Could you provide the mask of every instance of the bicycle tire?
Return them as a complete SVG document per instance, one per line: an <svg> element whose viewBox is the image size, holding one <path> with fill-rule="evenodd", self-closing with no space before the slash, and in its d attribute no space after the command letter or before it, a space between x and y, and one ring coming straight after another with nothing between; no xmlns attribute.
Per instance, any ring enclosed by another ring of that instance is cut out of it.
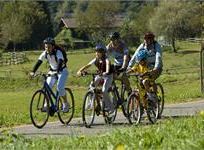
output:
<svg viewBox="0 0 204 150"><path fill-rule="evenodd" d="M105 107L104 102L103 103L103 107L102 105L103 110L103 114L104 118L106 124L110 124L114 122L117 115L117 102L115 98L116 98L116 96L114 92L115 91L110 90L109 93L112 93L112 96L109 98L111 99L111 103L113 104L114 109L113 113L106 115L106 113L108 112L104 111L104 105Z"/></svg>
<svg viewBox="0 0 204 150"><path fill-rule="evenodd" d="M30 117L32 122L34 126L38 128L42 128L47 123L49 116L49 103L46 93L42 90L38 90L33 94L30 104ZM34 107L35 102L37 102L37 113L33 112L35 111ZM44 105L46 101L47 105L47 108L46 106L45 112L43 112L43 108L45 107ZM36 118L39 117L40 120L41 118L44 120L40 121Z"/></svg>
<svg viewBox="0 0 204 150"><path fill-rule="evenodd" d="M122 95L121 95L121 98L123 102L121 106L121 108L124 116L127 117L127 100L129 96L128 96L128 93L127 90L124 88L121 89L122 90ZM127 97L125 97L125 94ZM127 94L127 95L126 95Z"/></svg>
<svg viewBox="0 0 204 150"><path fill-rule="evenodd" d="M72 92L70 88L65 88L67 98L69 106L69 110L68 112L64 112L60 111L62 110L62 101L63 100L59 99L57 104L58 108L58 117L61 123L64 124L68 125L69 123L72 119L74 115L75 107L74 97Z"/></svg>
<svg viewBox="0 0 204 150"><path fill-rule="evenodd" d="M156 83L157 89L157 94L159 105L159 112L158 119L161 118L163 112L164 106L164 91L163 87L160 83Z"/></svg>
<svg viewBox="0 0 204 150"><path fill-rule="evenodd" d="M94 121L95 115L96 102L96 97L94 92L93 91L89 91L85 94L84 98L82 111L82 115L83 125L84 123L85 127L90 128L92 125ZM90 105L91 114L87 114L87 112L85 111L89 110L89 103Z"/></svg>
<svg viewBox="0 0 204 150"><path fill-rule="evenodd" d="M159 103L157 99L155 99L154 102L150 100L148 100L147 111L146 109L147 116L149 120L152 124L156 123L159 113ZM156 111L155 109L156 107Z"/></svg>
<svg viewBox="0 0 204 150"><path fill-rule="evenodd" d="M139 97L137 94L133 93L128 97L127 104L127 117L130 124L136 124L136 125L140 123L141 119L141 109L140 105L141 106L140 102Z"/></svg>

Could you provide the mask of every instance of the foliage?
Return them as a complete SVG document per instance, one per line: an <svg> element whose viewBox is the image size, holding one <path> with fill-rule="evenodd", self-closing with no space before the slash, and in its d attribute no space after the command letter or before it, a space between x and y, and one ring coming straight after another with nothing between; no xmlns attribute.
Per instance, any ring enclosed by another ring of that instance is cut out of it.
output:
<svg viewBox="0 0 204 150"><path fill-rule="evenodd" d="M1 137L0 148L3 149L13 149L15 146L15 149L68 149L66 148L73 149L177 149L181 150L202 149L204 148L204 137L203 132L204 128L203 123L204 116L201 114L194 117L190 117L178 118L170 118L154 125L146 125L126 127L120 124L118 129L114 129L108 133L109 132L95 135L83 135L79 136L74 133L73 135L68 138L62 137L50 137L42 138L44 137L31 138L27 138L17 134L12 134L7 131L4 131ZM111 126L108 127L111 128Z"/></svg>
<svg viewBox="0 0 204 150"><path fill-rule="evenodd" d="M1 42L4 43L5 47L7 47L9 43L13 45L14 51L15 49L15 45L19 43L25 43L29 41L30 46L39 43L39 39L41 41L46 31L47 33L47 28L50 29L45 26L48 20L46 20L46 15L44 12L43 7L44 6L37 2L24 2L12 1L10 2L5 2L2 9L2 13L0 15L1 24L0 22L1 40Z"/></svg>
<svg viewBox="0 0 204 150"><path fill-rule="evenodd" d="M175 4L175 1L161 1L159 5L156 9L155 13L150 20L150 25L151 29L157 33L157 35L161 35L165 37L168 41L171 41L174 52L176 52L175 41L177 39L199 36L201 32L201 24L200 19L201 15L200 10L198 3L187 1L177 1Z"/></svg>
<svg viewBox="0 0 204 150"><path fill-rule="evenodd" d="M90 34L90 35L94 41L98 41L99 40L104 39L107 33L107 28L112 27L115 22L115 17L119 10L120 3L119 2L107 1L91 1L88 3L87 10L86 8L83 12L81 9L81 4L85 4L83 3L78 3L77 8L75 11L75 16L77 20L77 24L79 25L81 31L82 30L83 30Z"/></svg>
<svg viewBox="0 0 204 150"><path fill-rule="evenodd" d="M70 29L63 28L57 35L55 38L57 44L58 43L60 45L64 46L68 48L68 47L72 47L73 43L72 34Z"/></svg>
<svg viewBox="0 0 204 150"><path fill-rule="evenodd" d="M129 44L133 46L137 46L140 42L140 37L143 37L144 33L148 31L149 31L149 17L150 19L153 14L155 5L150 4L142 6L141 7L139 2L129 8L131 11L129 11L128 17L122 28L121 32L125 40L126 39L128 43ZM132 11L132 10L136 10L135 9L139 11Z"/></svg>

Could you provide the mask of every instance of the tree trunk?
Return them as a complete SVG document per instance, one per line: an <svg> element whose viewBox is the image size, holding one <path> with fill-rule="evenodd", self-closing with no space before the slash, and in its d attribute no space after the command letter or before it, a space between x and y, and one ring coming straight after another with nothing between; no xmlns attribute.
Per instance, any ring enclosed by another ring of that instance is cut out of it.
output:
<svg viewBox="0 0 204 150"><path fill-rule="evenodd" d="M177 52L175 45L175 38L172 38L171 41L172 49L174 53L178 53Z"/></svg>
<svg viewBox="0 0 204 150"><path fill-rule="evenodd" d="M14 41L13 43L13 52L17 51L16 50L16 45Z"/></svg>

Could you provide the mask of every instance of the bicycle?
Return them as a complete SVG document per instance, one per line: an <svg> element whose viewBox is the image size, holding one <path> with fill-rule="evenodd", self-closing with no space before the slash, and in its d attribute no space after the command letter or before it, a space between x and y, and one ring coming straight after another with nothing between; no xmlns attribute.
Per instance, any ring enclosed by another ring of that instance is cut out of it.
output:
<svg viewBox="0 0 204 150"><path fill-rule="evenodd" d="M127 117L127 110L126 108L128 96L129 96L125 87L125 85L123 81L121 80L120 84L121 84L120 94L119 92L118 88L119 89L116 85L115 81L117 80L117 76L113 81L112 86L111 88L113 92L117 102L117 109L121 106L122 111L124 116ZM121 73L122 75L126 72L119 72L115 71L114 73L116 74Z"/></svg>
<svg viewBox="0 0 204 150"><path fill-rule="evenodd" d="M104 106L105 104L103 100L102 90L98 85L96 88L95 81L95 77L100 74L98 74L85 72L81 75L84 76L88 76L88 75L92 76L92 81L87 92L84 97L84 99L82 111L82 118L84 125L88 128L90 128L94 122L95 114L98 116L101 114L103 115L105 122L106 123L111 124L115 119L117 112L116 106L117 104L115 100L113 95L112 90L107 91L109 92L110 99L114 107L114 109L112 113L110 114L106 111ZM103 82L100 82L99 85L103 85Z"/></svg>
<svg viewBox="0 0 204 150"><path fill-rule="evenodd" d="M32 97L30 104L30 117L32 122L34 126L38 128L42 128L47 123L49 116L55 116L53 115L57 112L59 120L63 124L69 125L68 124L71 120L73 118L74 112L74 105L75 107L74 101L74 97L72 92L70 88L65 88L66 92L66 94L69 106L69 111L67 112L63 112L62 109L62 99L58 96L58 92L54 93L52 89L49 86L46 81L47 77L53 76L57 78L57 74L56 73L52 74L49 74L39 73L34 76L42 76L44 80L43 83L43 87L35 92Z"/></svg>
<svg viewBox="0 0 204 150"><path fill-rule="evenodd" d="M135 76L137 80L136 88L133 90L128 99L127 110L128 116L128 120L130 124L136 123L134 124L139 124L141 120L141 116L143 115L144 109L150 122L154 124L157 120L159 117L160 109L160 105L158 93L156 93L157 99L156 97L154 101L150 100L148 100L148 98L146 94L146 92L141 82L142 76L141 74L132 74L128 76ZM155 84L156 83L151 83L151 88L153 88L153 84ZM162 84L157 84L160 85Z"/></svg>

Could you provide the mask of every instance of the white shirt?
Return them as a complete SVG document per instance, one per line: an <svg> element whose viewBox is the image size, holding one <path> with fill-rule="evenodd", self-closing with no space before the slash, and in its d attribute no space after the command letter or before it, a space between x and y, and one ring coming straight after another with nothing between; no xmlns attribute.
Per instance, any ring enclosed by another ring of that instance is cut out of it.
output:
<svg viewBox="0 0 204 150"><path fill-rule="evenodd" d="M58 61L60 59L64 60L62 52L59 50L57 50L56 55L56 56L53 54L49 55L51 54L49 54L45 51L42 52L38 59L42 61L44 61L46 58L48 62L51 68L51 69L56 70L57 70L58 64L56 60L56 57Z"/></svg>

